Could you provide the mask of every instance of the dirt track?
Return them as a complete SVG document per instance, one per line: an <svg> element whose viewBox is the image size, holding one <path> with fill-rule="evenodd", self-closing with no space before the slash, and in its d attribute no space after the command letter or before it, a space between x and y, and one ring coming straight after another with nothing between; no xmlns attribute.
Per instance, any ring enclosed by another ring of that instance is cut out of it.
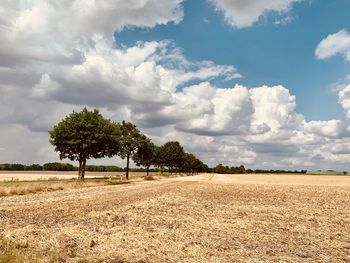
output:
<svg viewBox="0 0 350 263"><path fill-rule="evenodd" d="M286 176L268 175L241 175L247 177L224 175L200 175L192 177L184 177L154 181L145 181L127 185L66 190L57 192L0 198L0 233L9 238L27 244L26 250L40 259L46 260L75 262L79 259L85 259L89 262L99 261L108 262L350 262L350 177L329 177L290 175Z"/></svg>

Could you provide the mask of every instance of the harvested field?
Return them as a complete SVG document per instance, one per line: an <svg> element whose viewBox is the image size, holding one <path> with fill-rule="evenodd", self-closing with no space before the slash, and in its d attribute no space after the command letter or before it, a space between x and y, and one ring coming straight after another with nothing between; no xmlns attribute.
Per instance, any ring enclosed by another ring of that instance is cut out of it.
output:
<svg viewBox="0 0 350 263"><path fill-rule="evenodd" d="M141 181L127 185L105 186L66 190L22 196L0 197L0 234L5 242L12 242L16 248L16 255L26 262L203 262L350 262L350 177L330 177L290 175L201 175L197 176L148 181Z"/></svg>

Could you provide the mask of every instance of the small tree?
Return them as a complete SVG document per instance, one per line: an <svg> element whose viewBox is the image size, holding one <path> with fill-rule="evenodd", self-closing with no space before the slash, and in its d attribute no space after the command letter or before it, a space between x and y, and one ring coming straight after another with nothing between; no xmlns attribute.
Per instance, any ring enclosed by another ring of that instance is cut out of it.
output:
<svg viewBox="0 0 350 263"><path fill-rule="evenodd" d="M79 161L79 179L84 180L85 174L86 160L92 158L101 158L106 156L110 156L110 146L115 139L115 137L120 135L120 131L111 125L111 122L102 116L97 109L90 111L85 108L80 112L74 112L67 116L55 126L50 132L50 143L55 146L55 151L60 153L60 159L67 158L73 161Z"/></svg>
<svg viewBox="0 0 350 263"><path fill-rule="evenodd" d="M156 146L148 139L146 139L141 146L133 156L133 160L138 166L142 166L146 167L147 173L147 177L149 174L149 170L150 166L155 164L156 160Z"/></svg>
<svg viewBox="0 0 350 263"><path fill-rule="evenodd" d="M129 170L130 158L131 158L135 155L139 148L141 148L145 143L147 141L147 137L140 132L136 127L135 125L129 122L127 122L123 121L119 126L121 131L121 138L120 136L119 141L120 151L116 153L123 159L127 158L126 173L126 179L129 179Z"/></svg>

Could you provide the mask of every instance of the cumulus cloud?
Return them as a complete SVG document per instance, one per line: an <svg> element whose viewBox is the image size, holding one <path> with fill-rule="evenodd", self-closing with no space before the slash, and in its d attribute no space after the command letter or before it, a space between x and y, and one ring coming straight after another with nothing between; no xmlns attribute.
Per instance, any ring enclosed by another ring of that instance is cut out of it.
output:
<svg viewBox="0 0 350 263"><path fill-rule="evenodd" d="M316 57L320 59L325 59L331 57L335 55L343 55L346 60L346 61L350 62L350 34L346 29L342 29L336 33L332 34L329 35L320 42L317 47L315 51Z"/></svg>
<svg viewBox="0 0 350 263"><path fill-rule="evenodd" d="M179 140L187 150L193 152L210 165L221 163L232 165L246 164L252 167L296 167L301 168L320 164L316 162L321 159L324 166L341 167L349 156L346 140L349 133L350 87L343 87L339 92L339 102L347 113L348 120L308 121L296 111L296 98L283 86L264 86L251 88L239 85L228 88L221 88L213 85L215 78L224 81L242 77L233 65L218 65L211 61L189 61L175 44L169 40L140 42L128 47L117 47L114 33L129 27L152 27L158 24L179 23L183 16L182 1L165 0L160 2L155 0L129 1L113 0L93 1L44 0L4 1L0 4L0 162L43 162L57 160L57 155L49 144L47 131L56 123L73 110L79 110L83 107L98 107L104 115L116 121L126 120L133 121L158 144L171 140ZM265 1L266 7L262 9L257 1L232 1L232 6L254 11L254 19L240 20L241 26L253 23L266 11L286 12L294 1Z"/></svg>
<svg viewBox="0 0 350 263"><path fill-rule="evenodd" d="M253 25L255 23L262 17L270 12L274 12L280 14L286 14L291 8L293 3L304 1L302 0L209 0L215 7L218 10L224 14L225 19L227 23L238 28L248 27ZM290 16L286 16L276 23L279 24L287 23L292 20Z"/></svg>

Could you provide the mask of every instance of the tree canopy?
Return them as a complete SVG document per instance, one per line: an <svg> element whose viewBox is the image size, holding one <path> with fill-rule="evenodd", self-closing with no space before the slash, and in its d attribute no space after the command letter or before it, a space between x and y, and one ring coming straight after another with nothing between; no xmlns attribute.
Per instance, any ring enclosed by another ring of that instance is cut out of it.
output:
<svg viewBox="0 0 350 263"><path fill-rule="evenodd" d="M176 168L180 168L182 164L184 157L185 153L182 146L181 146L179 142L175 141L171 141L167 142L158 149L157 156L157 164L161 167L168 167L172 173Z"/></svg>
<svg viewBox="0 0 350 263"><path fill-rule="evenodd" d="M150 166L155 165L156 165L157 161L157 156L156 154L157 148L153 142L151 142L151 140L147 138L143 143L138 149L136 153L134 154L133 159L133 160L137 166L142 166L146 167L147 171L147 177L149 174L149 170Z"/></svg>
<svg viewBox="0 0 350 263"><path fill-rule="evenodd" d="M118 129L112 127L111 122L102 116L97 109L90 111L85 108L80 112L73 112L57 124L53 128L50 132L50 142L55 147L55 151L59 152L60 159L67 158L73 161L79 161L79 179L84 179L85 173L86 160L92 158L101 158L107 156L111 156L110 147L114 140L112 139L118 136Z"/></svg>

